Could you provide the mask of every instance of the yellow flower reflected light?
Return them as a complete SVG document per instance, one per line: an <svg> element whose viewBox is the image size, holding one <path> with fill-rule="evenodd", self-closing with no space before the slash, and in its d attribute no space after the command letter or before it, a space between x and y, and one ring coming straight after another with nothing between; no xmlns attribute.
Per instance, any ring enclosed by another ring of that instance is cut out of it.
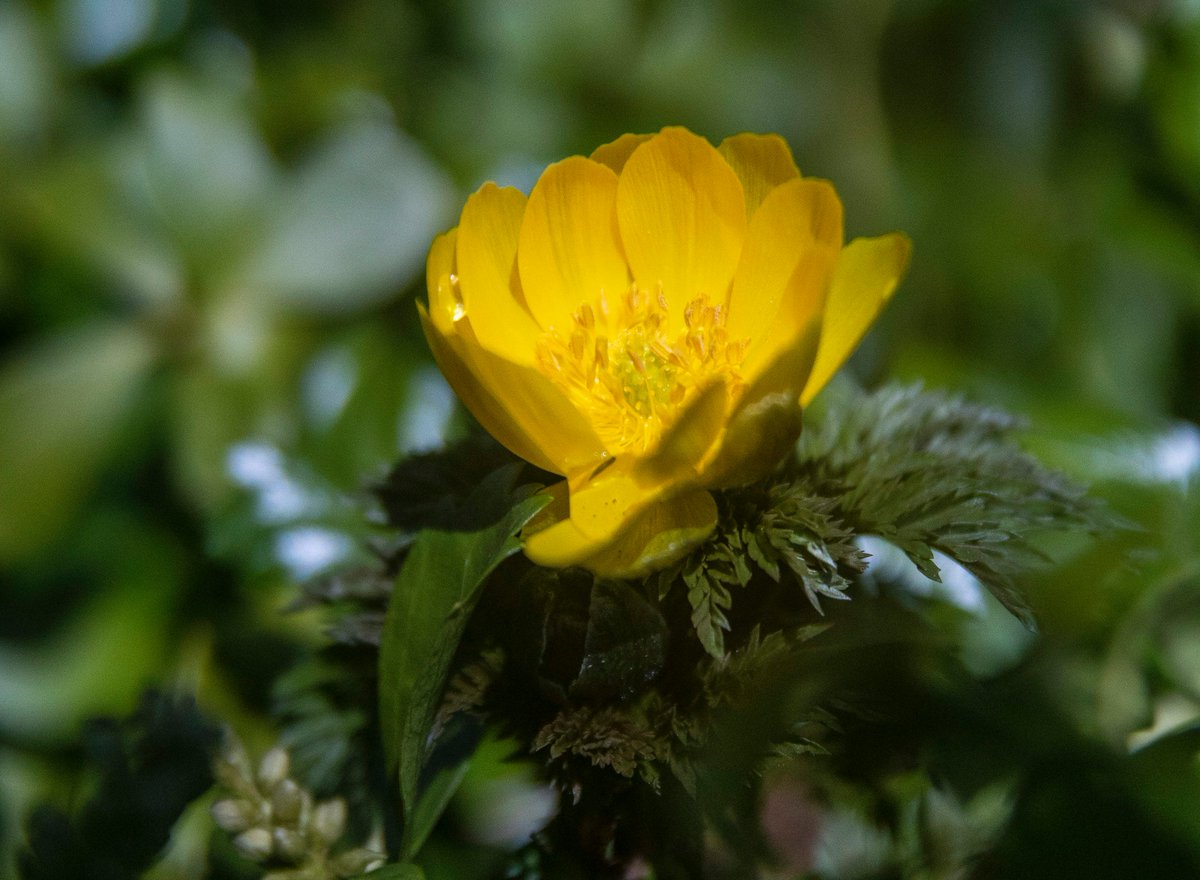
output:
<svg viewBox="0 0 1200 880"><path fill-rule="evenodd" d="M570 157L547 168L528 198L515 189L486 184L468 199L458 226L434 241L427 267L429 307L418 306L434 357L459 397L486 428L515 454L566 479L546 490L554 500L523 534L525 552L534 562L553 567L582 566L604 576L644 575L679 558L711 533L718 514L710 490L742 485L767 475L790 450L800 431L802 409L850 354L892 294L907 265L911 244L901 233L843 243L842 205L829 182L800 176L787 145L777 136L744 134L728 138L717 148L683 128L668 128L655 135L626 135L585 157Z"/></svg>

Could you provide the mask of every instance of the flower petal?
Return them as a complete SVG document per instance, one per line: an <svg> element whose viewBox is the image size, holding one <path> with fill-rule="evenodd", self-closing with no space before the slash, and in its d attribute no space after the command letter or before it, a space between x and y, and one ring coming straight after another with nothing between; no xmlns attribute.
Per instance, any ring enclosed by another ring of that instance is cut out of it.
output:
<svg viewBox="0 0 1200 880"><path fill-rule="evenodd" d="M792 447L801 431L802 411L799 402L800 393L816 356L821 326L819 311L814 313L802 330L761 373L741 397L729 418L715 455L701 470L698 481L708 488L725 488L753 483L771 473Z"/></svg>
<svg viewBox="0 0 1200 880"><path fill-rule="evenodd" d="M563 473L570 468L600 460L604 453L599 440L571 405L543 377L527 367L510 364L480 348L473 326L457 299L454 285L456 229L436 238L427 261L427 280L431 305L429 311L418 301L417 307L428 344L440 368L462 402L482 426L513 453L543 469ZM553 429L547 430L543 413L566 430L582 430L583 434L560 438ZM529 395L521 392L520 380L534 383ZM511 384L495 383L501 377L511 380ZM522 419L531 426L531 431L522 426Z"/></svg>
<svg viewBox="0 0 1200 880"><path fill-rule="evenodd" d="M514 454L539 467L552 472L557 471L557 464L545 455L492 394L476 377L464 357L462 340L453 335L447 335L419 301L417 307L428 344L440 369L460 400L487 431Z"/></svg>
<svg viewBox="0 0 1200 880"><path fill-rule="evenodd" d="M668 302L670 330L682 329L684 308L695 298L706 294L711 302L723 302L741 251L747 223L741 184L732 169L707 141L682 128L667 128L635 150L624 167L618 183L617 214L622 239L635 281L654 296L660 289Z"/></svg>
<svg viewBox="0 0 1200 880"><path fill-rule="evenodd" d="M647 454L643 467L647 473L662 481L677 481L683 479L694 479L700 465L714 445L722 440L728 416L728 384L724 381L718 381L705 388L690 401L672 425Z"/></svg>
<svg viewBox="0 0 1200 880"><path fill-rule="evenodd" d="M822 336L816 360L801 397L801 403L806 406L854 350L895 290L907 267L911 251L911 241L900 232L874 238L853 240L841 253L834 270L824 314Z"/></svg>
<svg viewBox="0 0 1200 880"><path fill-rule="evenodd" d="M435 237L427 258L426 278L429 301L428 314L437 328L445 335L453 334L453 320L463 312L460 295L455 284L454 277L456 272L455 255L457 228Z"/></svg>
<svg viewBox="0 0 1200 880"><path fill-rule="evenodd" d="M589 158L606 165L619 174L630 156L637 147L654 136L653 134L638 134L626 133L614 140L595 149Z"/></svg>
<svg viewBox="0 0 1200 880"><path fill-rule="evenodd" d="M680 559L706 539L717 526L718 511L712 495L703 489L693 489L654 504L635 517L618 538L580 564L600 576L619 578L640 577L663 568Z"/></svg>
<svg viewBox="0 0 1200 880"><path fill-rule="evenodd" d="M796 346L812 324L821 322L833 273L841 248L814 243L802 252L801 257L790 277L773 320L750 348L742 364L741 372L744 380L751 385L786 351ZM803 375L796 377L797 383L804 383L808 373L807 368Z"/></svg>
<svg viewBox="0 0 1200 880"><path fill-rule="evenodd" d="M772 134L765 135L749 133L743 133L726 138L717 148L739 177L744 188L747 216L751 217L770 191L783 183L800 175L788 145L780 136Z"/></svg>
<svg viewBox="0 0 1200 880"><path fill-rule="evenodd" d="M578 564L604 547L604 542L584 536L570 519L567 485L565 481L548 487L541 492L552 497L551 503L536 515L521 533L524 552L529 559L539 565L555 568L560 568Z"/></svg>
<svg viewBox="0 0 1200 880"><path fill-rule="evenodd" d="M742 253L730 290L727 326L731 339L748 338L753 342L758 340L766 328L776 323L783 295L802 256L813 247L837 250L843 241L842 206L832 186L827 181L809 178L794 178L774 188L750 220Z"/></svg>
<svg viewBox="0 0 1200 880"><path fill-rule="evenodd" d="M612 301L624 295L629 285L629 273L618 233L616 219L617 175L607 166L577 155L550 166L542 175L529 197L520 231L518 257L522 288L530 311L543 328L564 327L582 303L593 303L602 292Z"/></svg>
<svg viewBox="0 0 1200 880"><path fill-rule="evenodd" d="M511 362L482 347L477 339L474 324L468 317L456 324L465 363L488 394L501 405L511 418L554 466L544 468L563 475L591 470L605 458L606 450L588 421L538 368Z"/></svg>
<svg viewBox="0 0 1200 880"><path fill-rule="evenodd" d="M598 540L582 533L572 519L565 517L561 484L548 490L556 499L526 530L523 536L525 553L536 564L558 568L577 564L602 576L627 578L640 576L669 564L683 556L707 537L717 525L717 510L713 498L707 491L694 489L655 503L631 517L606 540ZM559 517L558 521L545 525L548 510Z"/></svg>
<svg viewBox="0 0 1200 880"><path fill-rule="evenodd" d="M631 457L616 460L612 466L601 468L588 475L578 475L570 480L570 518L582 535L599 544L607 543L620 531L629 520L643 509L658 500L668 490L668 482L642 469L640 460Z"/></svg>
<svg viewBox="0 0 1200 880"><path fill-rule="evenodd" d="M532 365L535 361L536 341L542 332L524 305L516 269L516 262L519 232L527 198L517 189L487 184L470 196L463 210L457 234L456 265L464 306L481 344L490 351L514 363Z"/></svg>

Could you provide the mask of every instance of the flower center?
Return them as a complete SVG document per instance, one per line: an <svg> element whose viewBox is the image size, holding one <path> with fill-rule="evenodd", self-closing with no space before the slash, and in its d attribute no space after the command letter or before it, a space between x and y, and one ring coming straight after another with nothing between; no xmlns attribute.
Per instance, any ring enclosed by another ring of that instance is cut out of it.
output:
<svg viewBox="0 0 1200 880"><path fill-rule="evenodd" d="M539 340L537 353L540 368L589 419L610 453L642 453L653 447L698 391L720 376L735 386L740 383L739 369L749 340L728 340L723 305L710 305L706 296L695 297L684 310L684 327L672 333L669 328L667 300L633 284L615 306L602 294L595 304L582 303L566 329L554 327Z"/></svg>

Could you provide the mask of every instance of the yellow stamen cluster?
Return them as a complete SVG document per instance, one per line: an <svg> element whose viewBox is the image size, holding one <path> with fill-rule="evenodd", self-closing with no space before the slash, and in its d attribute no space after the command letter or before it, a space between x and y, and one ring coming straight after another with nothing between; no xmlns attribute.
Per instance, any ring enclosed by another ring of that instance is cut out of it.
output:
<svg viewBox="0 0 1200 880"><path fill-rule="evenodd" d="M740 384L739 368L749 340L729 340L723 305L711 305L703 295L691 301L684 311L684 326L672 336L668 324L668 303L660 291L656 295L633 284L614 307L603 293L593 305L583 302L565 331L555 327L540 339L537 352L540 369L587 415L610 453L642 453L653 447L698 390L721 377L734 389Z"/></svg>

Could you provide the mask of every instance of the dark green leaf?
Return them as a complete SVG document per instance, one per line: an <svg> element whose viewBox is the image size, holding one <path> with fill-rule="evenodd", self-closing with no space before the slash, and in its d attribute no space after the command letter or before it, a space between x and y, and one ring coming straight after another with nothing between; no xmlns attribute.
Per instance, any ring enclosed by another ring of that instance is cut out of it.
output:
<svg viewBox="0 0 1200 880"><path fill-rule="evenodd" d="M470 760L462 760L441 768L428 780L417 798L415 805L408 813L404 834L404 856L411 857L420 851L465 775L470 765Z"/></svg>
<svg viewBox="0 0 1200 880"><path fill-rule="evenodd" d="M350 880L425 880L425 875L423 871L417 864L407 863L390 864L364 874L358 875Z"/></svg>
<svg viewBox="0 0 1200 880"><path fill-rule="evenodd" d="M492 513L491 524L474 531L422 531L418 536L399 575L389 607L380 648L380 724L389 770L397 772L404 809L410 817L416 806L419 778L431 746L429 736L449 665L485 579L505 559L519 550L518 531L545 505L547 498L513 486L520 465L511 465L498 470L480 484L469 507L480 519Z"/></svg>
<svg viewBox="0 0 1200 880"><path fill-rule="evenodd" d="M687 597L692 609L692 622L698 637L707 652L714 657L721 657L725 654L724 633L731 628L725 613L732 605L732 598L729 589L702 568L693 575L684 574L684 579L688 588Z"/></svg>
<svg viewBox="0 0 1200 880"><path fill-rule="evenodd" d="M661 670L666 657L667 625L661 614L640 592L625 582L599 581L592 588L584 651L578 675L570 690L572 698L597 699L626 698L655 677Z"/></svg>

